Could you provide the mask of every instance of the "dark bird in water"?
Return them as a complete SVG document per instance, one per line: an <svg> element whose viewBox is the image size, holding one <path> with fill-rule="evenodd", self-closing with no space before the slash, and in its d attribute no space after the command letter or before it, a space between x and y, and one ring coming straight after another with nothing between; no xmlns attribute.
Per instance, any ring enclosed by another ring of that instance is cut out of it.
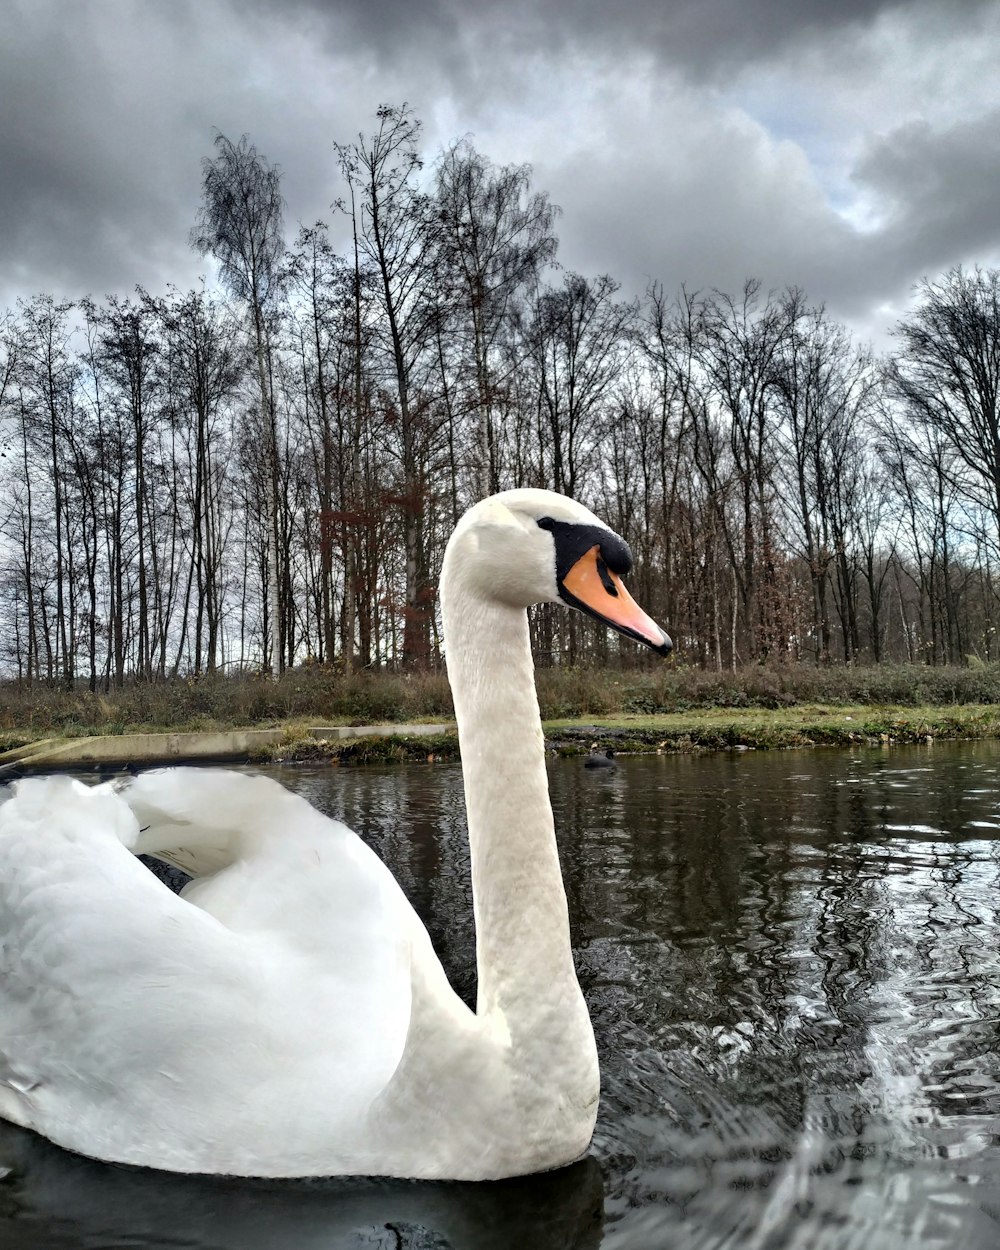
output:
<svg viewBox="0 0 1000 1250"><path fill-rule="evenodd" d="M602 753L596 749L599 744L592 744L590 752L586 758L584 764L585 768L616 768L613 751L608 749Z"/></svg>

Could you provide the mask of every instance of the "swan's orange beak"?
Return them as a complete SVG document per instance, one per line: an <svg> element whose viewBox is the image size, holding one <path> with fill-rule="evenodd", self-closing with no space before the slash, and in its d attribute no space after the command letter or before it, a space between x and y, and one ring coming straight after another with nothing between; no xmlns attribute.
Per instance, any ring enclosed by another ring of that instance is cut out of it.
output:
<svg viewBox="0 0 1000 1250"><path fill-rule="evenodd" d="M634 600L619 577L609 569L601 555L600 546L596 544L575 561L562 579L561 588L568 601L620 632L645 644L665 656L673 649L671 640Z"/></svg>

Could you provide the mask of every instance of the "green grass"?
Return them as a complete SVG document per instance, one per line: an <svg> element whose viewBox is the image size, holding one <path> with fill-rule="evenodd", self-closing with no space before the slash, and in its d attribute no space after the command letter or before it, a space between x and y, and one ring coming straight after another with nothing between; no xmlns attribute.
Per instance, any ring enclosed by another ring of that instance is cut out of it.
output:
<svg viewBox="0 0 1000 1250"><path fill-rule="evenodd" d="M543 722L547 745L561 755L585 754L593 745L621 753L663 751L672 752L742 748L761 749L828 745L847 746L929 742L954 739L1000 738L1000 706L967 704L941 707L865 706L830 707L807 705L781 709L704 708L681 713L609 716L597 718L558 718ZM457 739L454 734L410 738L399 736L326 743L310 739L292 740L274 753L284 760L354 763L458 759Z"/></svg>
<svg viewBox="0 0 1000 1250"><path fill-rule="evenodd" d="M859 704L838 707L803 705L780 709L701 708L680 713L602 718L599 724L583 725L577 719L546 722L546 736L567 751L586 749L593 742L623 750L677 750L722 749L740 746L761 749L815 745L861 745L923 742L948 739L1000 737L1000 706L985 704L913 707L898 705L869 706Z"/></svg>

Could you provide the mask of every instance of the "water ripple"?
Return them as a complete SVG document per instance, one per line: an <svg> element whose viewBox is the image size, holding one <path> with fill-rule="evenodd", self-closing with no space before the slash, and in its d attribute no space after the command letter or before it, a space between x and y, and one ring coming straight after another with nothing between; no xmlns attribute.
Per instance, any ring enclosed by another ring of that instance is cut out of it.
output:
<svg viewBox="0 0 1000 1250"><path fill-rule="evenodd" d="M203 1186L175 1178L145 1178L72 1159L15 1129L0 1129L0 1234L5 1247L124 1246L283 1250L287 1247L405 1246L646 1248L670 1245L717 1250L900 1250L912 1246L992 1250L1000 1237L1000 836L1000 746L939 744L926 749L747 753L620 760L613 777L590 778L576 761L553 761L550 776L580 980L589 1001L602 1061L602 1102L589 1165L504 1188L389 1186L315 1192ZM474 1001L474 937L459 767L282 773L321 807L357 828L389 863L430 930L459 992Z"/></svg>

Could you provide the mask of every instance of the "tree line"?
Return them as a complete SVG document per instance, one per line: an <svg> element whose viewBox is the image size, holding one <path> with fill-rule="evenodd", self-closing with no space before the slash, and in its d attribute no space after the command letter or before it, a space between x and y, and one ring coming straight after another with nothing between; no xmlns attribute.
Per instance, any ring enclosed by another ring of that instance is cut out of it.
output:
<svg viewBox="0 0 1000 1250"><path fill-rule="evenodd" d="M328 220L302 227L288 246L280 171L247 139L216 138L190 243L218 264L219 286L66 302L41 294L0 316L0 385L3 668L17 679L106 689L129 681L316 663L352 668L426 667L442 660L435 578L448 533L463 510L482 495L518 485L554 488L588 504L631 543L636 597L675 634L685 661L716 670L767 660L932 662L994 659L1000 540L1000 271L962 268L920 284L888 354L879 358L797 289L769 292L750 279L739 292L667 290L654 282L641 299L625 299L612 276L570 273L557 265L557 206L533 186L529 166L497 166L464 138L425 163L419 121L407 106L379 108L371 131L333 149L343 191ZM532 635L539 663L638 663L641 659L580 616L535 610Z"/></svg>

